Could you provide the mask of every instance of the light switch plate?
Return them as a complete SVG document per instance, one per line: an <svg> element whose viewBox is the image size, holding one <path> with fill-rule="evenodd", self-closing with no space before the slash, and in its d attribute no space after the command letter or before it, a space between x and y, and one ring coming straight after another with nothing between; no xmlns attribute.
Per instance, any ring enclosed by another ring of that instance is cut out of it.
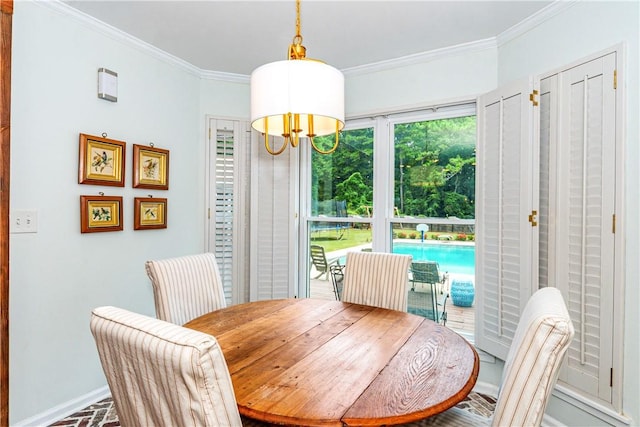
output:
<svg viewBox="0 0 640 427"><path fill-rule="evenodd" d="M10 216L10 233L37 233L37 210L31 209L24 210L15 210L11 211Z"/></svg>

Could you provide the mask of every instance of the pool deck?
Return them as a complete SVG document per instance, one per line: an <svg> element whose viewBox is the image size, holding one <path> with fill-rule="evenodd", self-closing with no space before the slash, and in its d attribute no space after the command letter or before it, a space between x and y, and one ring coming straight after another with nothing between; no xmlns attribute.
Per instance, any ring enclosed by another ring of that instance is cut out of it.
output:
<svg viewBox="0 0 640 427"><path fill-rule="evenodd" d="M453 305L450 297L446 303L447 319L446 326L457 332L473 335L475 324L475 307L460 307ZM324 275L319 278L310 280L310 297L318 299L332 300L336 299L333 290L333 286L330 277L324 281ZM448 292L450 283L453 278L451 274L444 286ZM313 270L311 276L314 277L317 275ZM460 276L455 276L455 278L464 278Z"/></svg>
<svg viewBox="0 0 640 427"><path fill-rule="evenodd" d="M446 306L447 316L447 326L457 331L473 335L475 326L475 307L460 307L453 304L451 298L448 298ZM330 278L324 280L324 275L317 279L311 279L310 290L310 296L314 298L330 299L334 299L333 287ZM403 243L427 245L475 246L475 241L442 240L400 239L395 238L393 243ZM347 252L354 251L371 250L371 243L361 245L327 253L327 258L329 261L346 256ZM476 281L474 275L465 275L453 273L448 273L445 288L449 292L451 282L454 280ZM317 272L311 271L311 277L317 276Z"/></svg>

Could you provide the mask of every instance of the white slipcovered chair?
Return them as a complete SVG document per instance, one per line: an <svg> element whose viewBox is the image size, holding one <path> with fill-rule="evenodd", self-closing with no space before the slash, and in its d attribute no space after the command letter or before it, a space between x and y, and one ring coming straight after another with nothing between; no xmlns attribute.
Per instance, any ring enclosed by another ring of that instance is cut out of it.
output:
<svg viewBox="0 0 640 427"><path fill-rule="evenodd" d="M123 427L184 426L230 426L237 427L242 425L227 364L215 338L209 335L160 320L114 307L99 307L92 311L90 327L96 343L101 362L114 402L119 421Z"/></svg>
<svg viewBox="0 0 640 427"><path fill-rule="evenodd" d="M412 258L410 255L403 255L388 253L366 252L349 252L346 256L346 266L344 274L342 301L379 307L402 311L407 311L408 287L408 273Z"/></svg>
<svg viewBox="0 0 640 427"><path fill-rule="evenodd" d="M412 427L433 426L473 426L490 425L496 427L531 427L540 426L550 396L557 379L560 367L574 334L574 328L560 291L555 288L544 288L539 290L529 299L520 319L504 366L502 382L492 418L484 418L455 407L439 415L407 425Z"/></svg>
<svg viewBox="0 0 640 427"><path fill-rule="evenodd" d="M160 260L150 260L145 263L146 272L151 281L153 288L156 312L158 318L175 324L182 325L195 318L214 310L226 307L226 303L221 278L215 256L211 253L204 253Z"/></svg>

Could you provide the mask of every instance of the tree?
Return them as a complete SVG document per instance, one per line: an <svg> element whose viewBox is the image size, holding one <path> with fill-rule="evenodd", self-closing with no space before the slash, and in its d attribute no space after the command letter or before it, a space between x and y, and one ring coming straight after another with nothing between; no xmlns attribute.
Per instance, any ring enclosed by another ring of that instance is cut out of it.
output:
<svg viewBox="0 0 640 427"><path fill-rule="evenodd" d="M341 183L336 186L336 200L346 200L348 211L361 213L363 206L370 205L372 204L372 189L364 183L362 176L359 172L354 172L351 176Z"/></svg>

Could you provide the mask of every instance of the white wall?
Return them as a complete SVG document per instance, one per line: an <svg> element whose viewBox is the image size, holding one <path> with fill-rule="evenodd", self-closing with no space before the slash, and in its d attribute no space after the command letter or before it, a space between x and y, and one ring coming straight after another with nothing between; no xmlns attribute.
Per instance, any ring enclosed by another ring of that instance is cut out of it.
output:
<svg viewBox="0 0 640 427"><path fill-rule="evenodd" d="M144 260L200 252L204 244L203 228L204 160L199 146L204 119L199 109L199 77L80 21L45 3L14 2L12 81L11 209L38 209L38 232L34 234L12 234L10 238L10 420L12 424L106 385L89 328L90 310L99 305L114 305L154 316L153 294L144 269ZM109 187L78 184L78 136L80 132L96 135L106 132L110 138L126 141L125 187ZM79 196L83 194L97 195L99 191L124 197L124 232L80 234ZM150 144L170 150L170 189L166 191L132 189L132 144ZM168 229L133 231L133 197L148 195L168 198ZM97 70L101 66L118 72L118 103L97 99Z"/></svg>
<svg viewBox="0 0 640 427"><path fill-rule="evenodd" d="M527 76L549 72L624 42L627 56L625 60L626 69L620 70L619 88L626 92L626 135L624 143L626 160L625 167L624 214L622 218L625 225L625 313L624 324L634 326L625 328L623 409L636 422L640 421L640 365L637 358L640 353L640 342L636 325L640 325L640 316L638 308L640 301L640 220L640 199L638 189L640 185L640 155L638 118L640 114L640 83L640 3L636 1L601 1L597 2L575 2L558 15L548 20L529 31L499 45L499 83L504 84ZM576 421L576 411L554 399L550 404L549 413L560 421L569 424ZM599 424L598 420L587 419L589 425Z"/></svg>
<svg viewBox="0 0 640 427"><path fill-rule="evenodd" d="M475 96L495 88L497 83L497 47L481 43L479 47L460 48L448 54L444 52L440 55L430 56L423 62L400 67L367 73L347 73L345 93L346 111L347 118L374 113L383 113L399 109L431 105L458 99L474 100Z"/></svg>

